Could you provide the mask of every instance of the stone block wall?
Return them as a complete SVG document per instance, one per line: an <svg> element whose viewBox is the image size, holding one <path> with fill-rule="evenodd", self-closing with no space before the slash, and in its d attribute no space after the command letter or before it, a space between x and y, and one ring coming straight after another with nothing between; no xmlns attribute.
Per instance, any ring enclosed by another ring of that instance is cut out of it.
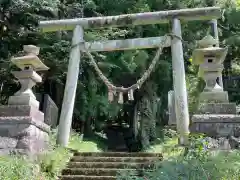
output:
<svg viewBox="0 0 240 180"><path fill-rule="evenodd" d="M236 104L234 103L204 103L199 106L198 112L192 116L192 120L191 118L192 123L190 127L191 132L198 133L203 133L211 137L231 137L229 136L239 137L240 135L240 116L236 114Z"/></svg>
<svg viewBox="0 0 240 180"><path fill-rule="evenodd" d="M41 118L41 112L29 106L0 106L0 155L15 154L33 154L40 153L47 149L49 144L49 139L50 127L44 123L44 118ZM19 116L13 116L18 115Z"/></svg>

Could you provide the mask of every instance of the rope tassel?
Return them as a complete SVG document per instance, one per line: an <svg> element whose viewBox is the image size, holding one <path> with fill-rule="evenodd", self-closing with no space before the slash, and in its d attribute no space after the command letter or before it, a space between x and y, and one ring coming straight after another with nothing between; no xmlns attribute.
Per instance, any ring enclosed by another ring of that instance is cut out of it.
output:
<svg viewBox="0 0 240 180"><path fill-rule="evenodd" d="M133 89L130 89L128 92L128 99L131 101L135 100L134 99L133 93Z"/></svg>
<svg viewBox="0 0 240 180"><path fill-rule="evenodd" d="M119 97L118 102L119 104L123 104L123 92L119 92Z"/></svg>

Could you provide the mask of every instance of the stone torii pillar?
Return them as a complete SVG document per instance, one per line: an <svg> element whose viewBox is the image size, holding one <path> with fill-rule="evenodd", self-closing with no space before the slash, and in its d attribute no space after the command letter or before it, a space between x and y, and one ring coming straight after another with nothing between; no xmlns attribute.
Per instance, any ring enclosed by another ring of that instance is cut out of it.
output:
<svg viewBox="0 0 240 180"><path fill-rule="evenodd" d="M172 33L179 37L174 37L173 36L171 49L172 55L173 76L174 88L175 106L177 121L177 130L180 135L179 142L179 143L183 145L188 143L189 125L189 115L187 97L187 93L185 75L185 71L183 53L183 48L181 39L181 24L179 19L175 18L172 21Z"/></svg>
<svg viewBox="0 0 240 180"><path fill-rule="evenodd" d="M76 91L79 72L80 60L81 56L80 51L80 46L83 41L83 30L81 26L76 26L73 33L72 42L72 48L70 54L70 58L68 68L67 80L66 81L64 96L61 113L59 122L57 139L57 143L62 145L67 146L71 128L72 118L75 101Z"/></svg>

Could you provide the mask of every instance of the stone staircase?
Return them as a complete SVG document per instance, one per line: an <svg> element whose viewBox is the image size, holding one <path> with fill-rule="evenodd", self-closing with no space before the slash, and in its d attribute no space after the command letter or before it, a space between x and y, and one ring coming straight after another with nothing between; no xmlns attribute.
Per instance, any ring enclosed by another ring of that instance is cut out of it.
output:
<svg viewBox="0 0 240 180"><path fill-rule="evenodd" d="M131 170L135 172L136 174L140 176L144 169L153 167L155 163L162 159L162 154L146 153L138 153L116 152L104 152L100 153L90 152L83 153L75 152L73 156L64 170L63 168L62 174L59 179L62 180L117 180L117 174L122 171Z"/></svg>

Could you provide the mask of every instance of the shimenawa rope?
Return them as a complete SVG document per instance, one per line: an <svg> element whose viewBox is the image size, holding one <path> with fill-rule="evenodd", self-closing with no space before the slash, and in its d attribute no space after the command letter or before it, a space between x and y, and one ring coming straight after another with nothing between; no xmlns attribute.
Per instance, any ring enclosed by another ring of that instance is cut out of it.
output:
<svg viewBox="0 0 240 180"><path fill-rule="evenodd" d="M130 100L134 100L133 95L134 90L139 89L142 85L149 77L157 63L161 54L162 54L162 50L166 44L167 42L168 36L170 36L173 38L177 38L181 40L182 42L182 38L176 35L172 34L166 34L164 37L164 39L159 46L159 47L150 65L147 70L146 70L142 76L136 83L131 86L126 88L122 87L118 87L112 84L102 72L95 61L93 56L92 55L84 45L84 52L86 53L90 60L91 65L93 66L96 72L100 78L105 84L108 88L108 98L110 102L112 102L114 98L114 94L119 93L119 96L118 103L122 104L123 102L123 93L129 92L128 93L128 99ZM77 44L72 47L79 45ZM81 42L81 44L83 43L85 42ZM90 45L89 49L91 47Z"/></svg>

